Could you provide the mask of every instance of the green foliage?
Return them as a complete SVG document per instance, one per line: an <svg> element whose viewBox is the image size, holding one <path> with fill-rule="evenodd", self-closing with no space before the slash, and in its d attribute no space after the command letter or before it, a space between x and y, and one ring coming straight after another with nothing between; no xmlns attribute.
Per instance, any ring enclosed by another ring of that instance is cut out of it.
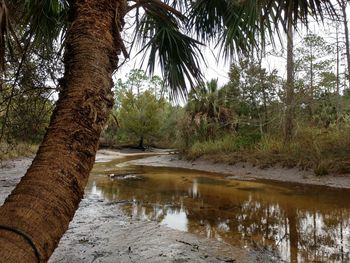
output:
<svg viewBox="0 0 350 263"><path fill-rule="evenodd" d="M174 0L164 1L155 1L136 1L125 8L127 13L132 12L133 25L127 28L134 29L130 50L123 49L124 56L128 57L135 47L139 47L150 73L154 72L156 65L160 65L165 83L171 88L170 96L173 97L178 94L187 95L187 82L193 87L202 82L201 66L204 60L201 49L202 44L213 42L219 47L226 58L233 58L236 54L251 50L252 46L258 43L256 36L260 36L260 43L264 43L268 37L273 41L275 32L279 32L279 27L282 23L285 29L289 19L296 26L298 22L307 23L309 15L319 19L329 14L334 17L334 4L329 0L320 1L312 0L295 1L291 4L287 4L283 1L260 1L248 0L244 1L222 0L178 1ZM66 29L75 17L77 6L82 3L73 1L61 0L11 0L2 2L0 6L2 17L0 21L0 55L3 61L5 46L12 42L18 42L14 39L26 39L30 41L34 37L34 42L45 49L54 48L54 43L60 35L60 44L64 43ZM14 24L22 27L22 31L15 38L11 27ZM25 47L23 53L30 53L30 48ZM118 13L116 17L121 17L128 14ZM110 7L106 6L106 11Z"/></svg>
<svg viewBox="0 0 350 263"><path fill-rule="evenodd" d="M316 18L321 18L326 14L334 14L333 6L330 1L294 1L288 4L284 1L264 1L248 0L244 1L226 0L200 0L196 1L192 1L189 10L190 28L195 31L199 38L206 42L212 40L217 43L226 58L233 57L238 52L245 52L257 43L256 38L258 34L264 44L267 38L273 41L274 34L280 31L278 27L281 23L286 30L289 19L295 26L298 21L307 22L310 15Z"/></svg>
<svg viewBox="0 0 350 263"><path fill-rule="evenodd" d="M135 92L138 94L143 91L144 88L145 90L145 84L148 79L148 78L143 70L139 69L132 69L128 74L126 83L124 84L131 93Z"/></svg>
<svg viewBox="0 0 350 263"><path fill-rule="evenodd" d="M172 87L170 95L173 96L181 95L182 96L187 94L186 83L186 79L193 86L201 80L202 76L200 69L200 61L203 57L200 49L201 43L184 33L181 28L186 21L186 17L176 10L169 8L162 8L162 6L157 6L157 2L154 2L153 5L143 5L144 12L138 21L135 33L138 41L143 48L144 53L149 54L147 63L149 72L153 74L156 65L160 65L163 70L163 76L169 86Z"/></svg>
<svg viewBox="0 0 350 263"><path fill-rule="evenodd" d="M314 92L313 96L319 94L319 90L313 88L320 86L320 82L322 82L322 86L331 84L326 82L329 81L333 76L333 85L334 83L334 75L332 76L328 73L331 69L332 63L334 63L334 57L329 58L329 55L335 55L334 52L333 46L329 44L321 37L315 34L307 34L303 39L302 45L296 49L295 56L295 69L298 74L299 78L302 78L305 83L309 86L310 92Z"/></svg>
<svg viewBox="0 0 350 263"><path fill-rule="evenodd" d="M18 95L14 98L11 106L11 110L8 112L8 116L6 126L6 132L8 136L17 141L27 142L34 143L40 143L46 131L49 122L53 107L52 102L47 98L47 94L43 93L42 94L42 90L34 90L30 92L26 92L25 96Z"/></svg>
<svg viewBox="0 0 350 263"><path fill-rule="evenodd" d="M190 148L195 143L204 143L207 141L214 141L221 138L228 133L237 133L242 134L247 131L248 136L252 132L261 134L267 131L267 127L272 125L272 121L269 118L270 114L277 110L278 98L277 94L280 87L280 81L275 70L269 74L258 62L248 60L242 60L237 64L232 64L229 75L231 81L220 89L217 84L217 80L212 80L198 87L194 90L190 92L188 102L185 108L186 113L179 122L179 137L183 139L183 145Z"/></svg>
<svg viewBox="0 0 350 263"><path fill-rule="evenodd" d="M337 77L333 71L335 62L331 56L333 50L321 37L309 34L301 44L297 51L296 63L297 67L294 95L295 119L296 129L294 138L286 143L282 132L283 116L285 109L285 95L282 88L284 83L278 76L276 71L268 72L261 67L261 63L252 59L242 59L231 66L229 74L230 81L222 87L218 87L215 80L200 86L190 93L188 102L185 108L186 112L181 115L178 124L178 145L189 158L206 158L210 160L229 163L235 163L239 161L246 161L258 165L263 168L279 164L288 167L298 167L302 169L312 169L318 176L330 173L350 173L350 146L349 105L350 100L347 92L338 94L337 85ZM237 124L230 130L220 121L219 114L221 109L228 111L230 116L234 116L231 122Z"/></svg>
<svg viewBox="0 0 350 263"><path fill-rule="evenodd" d="M148 90L138 95L136 95L129 91L126 92L122 98L121 104L121 108L118 114L121 124L121 129L130 134L130 139L137 140L143 138L150 142L157 136L160 128L162 111L164 102L156 99L154 95Z"/></svg>
<svg viewBox="0 0 350 263"><path fill-rule="evenodd" d="M0 95L0 143L9 142L12 144L17 142L32 143L40 143L46 131L53 108L54 104L53 99L53 94L56 90L51 86L59 77L62 64L59 62L60 58L57 54L57 50L48 49L48 50L39 49L33 41L29 43L32 47L30 55L24 56L21 50L14 49L12 55L8 55L7 60L14 60L6 65L7 73L6 77L3 81L2 88Z"/></svg>
<svg viewBox="0 0 350 263"><path fill-rule="evenodd" d="M281 82L277 75L277 71L275 70L269 73L257 62L253 60L245 59L231 66L229 74L230 80L228 84L223 88L222 93L225 97L225 103L240 116L240 122L247 123L255 125L266 126L269 121L268 116L270 113L268 107L269 105L278 100L278 93L281 88L280 86Z"/></svg>
<svg viewBox="0 0 350 263"><path fill-rule="evenodd" d="M310 15L317 19L323 18L326 13L334 17L334 10L331 1L295 1L291 4L287 4L283 1L255 1L251 0L243 1L221 0L178 1L171 0L169 1L141 1L131 6L130 10L136 9L135 28L134 34L139 45L132 44L132 47L140 46L149 71L153 74L156 64L161 66L165 82L171 87L171 97L177 94L187 95L186 82L193 87L202 82L202 74L200 68L203 63L204 58L201 52L201 45L211 42L216 44L225 58L230 59L241 53L247 54L258 42L264 44L267 38L273 42L276 32L280 31L279 27L282 23L285 29L289 19L296 27L298 20L306 24Z"/></svg>
<svg viewBox="0 0 350 263"><path fill-rule="evenodd" d="M30 35L34 35L36 44L45 45L48 47L52 46L52 45L62 31L62 29L65 30L68 22L68 12L69 6L68 1L62 0L34 0L24 0L20 1L13 1L18 2L16 8L23 8L23 18L26 25L29 25Z"/></svg>
<svg viewBox="0 0 350 263"><path fill-rule="evenodd" d="M190 147L187 154L189 158L193 158L194 159L202 156L209 155L217 155L221 154L223 155L231 153L247 151L251 151L260 140L262 135L254 133L250 134L241 133L239 134L227 134L220 138L213 140L201 142L197 141Z"/></svg>
<svg viewBox="0 0 350 263"><path fill-rule="evenodd" d="M220 98L221 94L216 80L214 79L201 85L190 92L188 102L185 108L186 113L182 117L179 122L180 137L185 138L184 144L189 145L196 141L212 140L219 136L223 133L229 131L234 131L237 123L236 114L224 106Z"/></svg>
<svg viewBox="0 0 350 263"><path fill-rule="evenodd" d="M159 76L147 77L144 71L138 69L134 69L127 74L127 81L118 80L115 87L115 106L113 112L110 117L102 136L102 142L107 145L114 146L124 144L139 144L143 139L146 145L154 145L164 147L171 147L175 144L176 131L175 126L177 122L178 115L182 109L173 106L167 101L168 97L164 81Z"/></svg>
<svg viewBox="0 0 350 263"><path fill-rule="evenodd" d="M129 74L127 82L117 81L116 105L104 133L110 142L135 142L145 139L147 143L160 142L169 142L176 136L178 142L193 150L195 155L224 152L252 151L268 134L278 134L280 115L284 108L281 84L276 72L269 73L257 62L252 59L241 60L232 66L229 76L231 81L220 89L215 80L202 84L202 74L200 68L204 59L201 52L202 41L206 43L213 41L221 50L222 54L228 59L251 51L258 42L263 44L269 35L272 41L281 22L285 29L290 18L295 26L298 21L306 22L309 15L323 18L325 13L334 14L331 1L295 1L291 4L287 4L283 1L237 1L225 0L171 1L138 1L129 7L128 11L135 10L135 41L130 47L139 46L144 55L150 73L154 72L155 66L160 65L164 79L154 77L150 80L142 70L134 70ZM22 61L25 67L17 81L16 67L10 67L9 72L13 81L6 86L1 98L7 107L0 110L1 127L16 139L35 141L39 141L48 121L47 117L51 110L50 93L46 89L47 76L41 75L44 71L36 58L48 53L55 48L54 42L56 38L69 23L68 13L74 14L75 2L39 0L14 1L9 1L11 11L16 10L15 20L17 33L21 35L17 49L34 53ZM297 105L301 116L310 109L311 119L300 119L301 125L310 124L329 128L335 123L334 104L334 75L329 73L330 61L317 59L322 53L315 53L316 47L323 51L329 51L320 38L310 34L304 41L304 49L299 49L300 57L297 63L304 79L310 79L310 85L305 81L299 85L297 94L300 98ZM184 110L171 106L167 99L177 94L186 95L188 82L192 87L188 103ZM1 21L1 48L9 40L16 41L16 37L5 37L9 32L9 16L4 12L4 17ZM323 154L322 147L315 147L311 150L318 154ZM43 45L48 52L34 52ZM319 162L319 170L323 172L325 165ZM309 74L308 68L311 63L314 72ZM261 144L262 149L269 149L266 145ZM315 138L310 135L304 135L308 138ZM21 129L22 123L27 129ZM170 92L164 92L170 87Z"/></svg>
<svg viewBox="0 0 350 263"><path fill-rule="evenodd" d="M176 139L177 137L178 131L176 128L180 117L183 112L183 108L182 108L178 106L173 106L169 103L165 103L164 106L162 113L161 120L161 125L159 131L159 136L155 145L162 148L172 148L176 147L176 143L177 143Z"/></svg>
<svg viewBox="0 0 350 263"><path fill-rule="evenodd" d="M306 113L309 119L312 120L315 114L319 114L318 106L326 101L330 102L329 97L336 92L336 77L332 71L332 66L335 62L334 57L334 51L332 45L328 44L323 38L315 34L307 34L303 39L301 46L296 49L295 56L295 65L296 77L301 80L302 84L299 88L297 96L300 99L295 103L302 104L307 111Z"/></svg>

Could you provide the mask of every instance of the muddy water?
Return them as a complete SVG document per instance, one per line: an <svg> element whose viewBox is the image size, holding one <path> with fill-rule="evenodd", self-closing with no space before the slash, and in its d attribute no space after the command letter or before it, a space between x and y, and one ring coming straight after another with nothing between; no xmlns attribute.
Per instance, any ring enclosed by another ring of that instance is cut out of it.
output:
<svg viewBox="0 0 350 263"><path fill-rule="evenodd" d="M123 164L124 159L112 162L96 164L90 179L87 191L87 195L96 195L107 200L122 203L124 211L131 216L147 220L153 220L178 230L185 231L224 241L233 245L265 251L275 257L288 262L350 262L350 192L345 190L334 190L322 187L315 187L298 185L270 183L254 181L239 181L228 179L221 175L177 169L156 168L141 166L128 166Z"/></svg>

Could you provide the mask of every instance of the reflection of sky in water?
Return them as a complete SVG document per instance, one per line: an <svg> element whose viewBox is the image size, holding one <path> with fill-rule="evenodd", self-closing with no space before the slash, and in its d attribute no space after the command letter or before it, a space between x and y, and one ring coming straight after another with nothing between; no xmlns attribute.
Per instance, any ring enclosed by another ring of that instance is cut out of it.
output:
<svg viewBox="0 0 350 263"><path fill-rule="evenodd" d="M289 262L350 262L350 207L349 192L330 191L325 188L302 187L290 185L283 186L276 184L271 185L257 182L227 180L221 177L204 173L156 169L147 170L143 167L133 171L144 175L144 180L109 180L107 176L93 176L87 192L92 196L109 200L130 200L123 208L133 217L145 220L156 220L161 224L177 230L189 232L220 240L243 247L257 247L269 251L279 260Z"/></svg>
<svg viewBox="0 0 350 263"><path fill-rule="evenodd" d="M103 196L103 191L97 188L96 183L97 182L93 182L91 189L89 195L90 193L90 196L99 198L103 198L104 194Z"/></svg>
<svg viewBox="0 0 350 263"><path fill-rule="evenodd" d="M162 225L165 225L171 228L182 231L188 231L188 221L186 213L182 209L179 211L174 211L170 209L168 209L166 214L164 218L161 222Z"/></svg>

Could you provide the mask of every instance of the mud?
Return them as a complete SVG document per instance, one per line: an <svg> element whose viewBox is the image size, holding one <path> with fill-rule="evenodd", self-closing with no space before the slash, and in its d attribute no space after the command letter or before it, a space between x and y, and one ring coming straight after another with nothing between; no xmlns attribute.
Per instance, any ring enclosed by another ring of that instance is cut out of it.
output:
<svg viewBox="0 0 350 263"><path fill-rule="evenodd" d="M104 202L98 199L84 199L81 204L79 209L67 232L60 242L59 246L54 253L49 262L73 262L77 263L94 262L185 262L236 262L252 262L253 256L248 256L248 252L213 240L209 240L197 237L184 232L176 231L160 225L154 222L137 220L126 217L121 211L117 204Z"/></svg>
<svg viewBox="0 0 350 263"><path fill-rule="evenodd" d="M201 237L192 234L174 230L152 221L144 221L131 218L122 212L120 204L113 202L107 202L97 196L91 194L83 199L68 230L61 240L58 247L49 261L50 263L63 262L69 263L102 262L217 262L270 262L274 259L266 252L237 248L222 242ZM0 206L12 190L24 174L31 162L30 158L23 158L4 163L0 171ZM103 162L133 153L114 153L110 151L101 151L95 160Z"/></svg>

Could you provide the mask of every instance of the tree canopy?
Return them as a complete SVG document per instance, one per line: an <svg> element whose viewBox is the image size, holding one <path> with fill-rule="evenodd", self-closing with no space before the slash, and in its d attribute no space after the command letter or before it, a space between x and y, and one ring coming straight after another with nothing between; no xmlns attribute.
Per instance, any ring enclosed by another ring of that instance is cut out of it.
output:
<svg viewBox="0 0 350 263"><path fill-rule="evenodd" d="M153 73L156 65L160 65L165 81L172 89L171 95L187 95L186 83L194 87L202 83L202 74L200 68L205 62L201 49L202 45L212 42L219 47L223 56L229 59L237 54L246 52L258 42L265 42L266 38L273 39L276 32L280 32L280 28L285 28L289 19L295 25L300 21L307 24L309 16L321 21L326 14L334 15L334 9L330 0L321 1L315 0L300 0L296 1L286 0L247 0L243 1L229 0L214 0L182 1L166 0L135 1L131 0L127 3L126 11L127 23L132 24L128 28L133 31L125 33L122 38L131 34L131 44L125 43L122 52L126 58L137 52L142 55L143 60L147 65L149 73ZM17 39L33 38L35 42L50 49L57 39L63 45L69 22L69 16L74 15L74 10L71 11L72 1L50 0L33 1L3 0L0 5L1 13L0 27L1 31L0 45L3 55L5 46L19 45ZM22 26L22 31L19 36L13 30L14 24ZM29 51L22 46L23 51Z"/></svg>

